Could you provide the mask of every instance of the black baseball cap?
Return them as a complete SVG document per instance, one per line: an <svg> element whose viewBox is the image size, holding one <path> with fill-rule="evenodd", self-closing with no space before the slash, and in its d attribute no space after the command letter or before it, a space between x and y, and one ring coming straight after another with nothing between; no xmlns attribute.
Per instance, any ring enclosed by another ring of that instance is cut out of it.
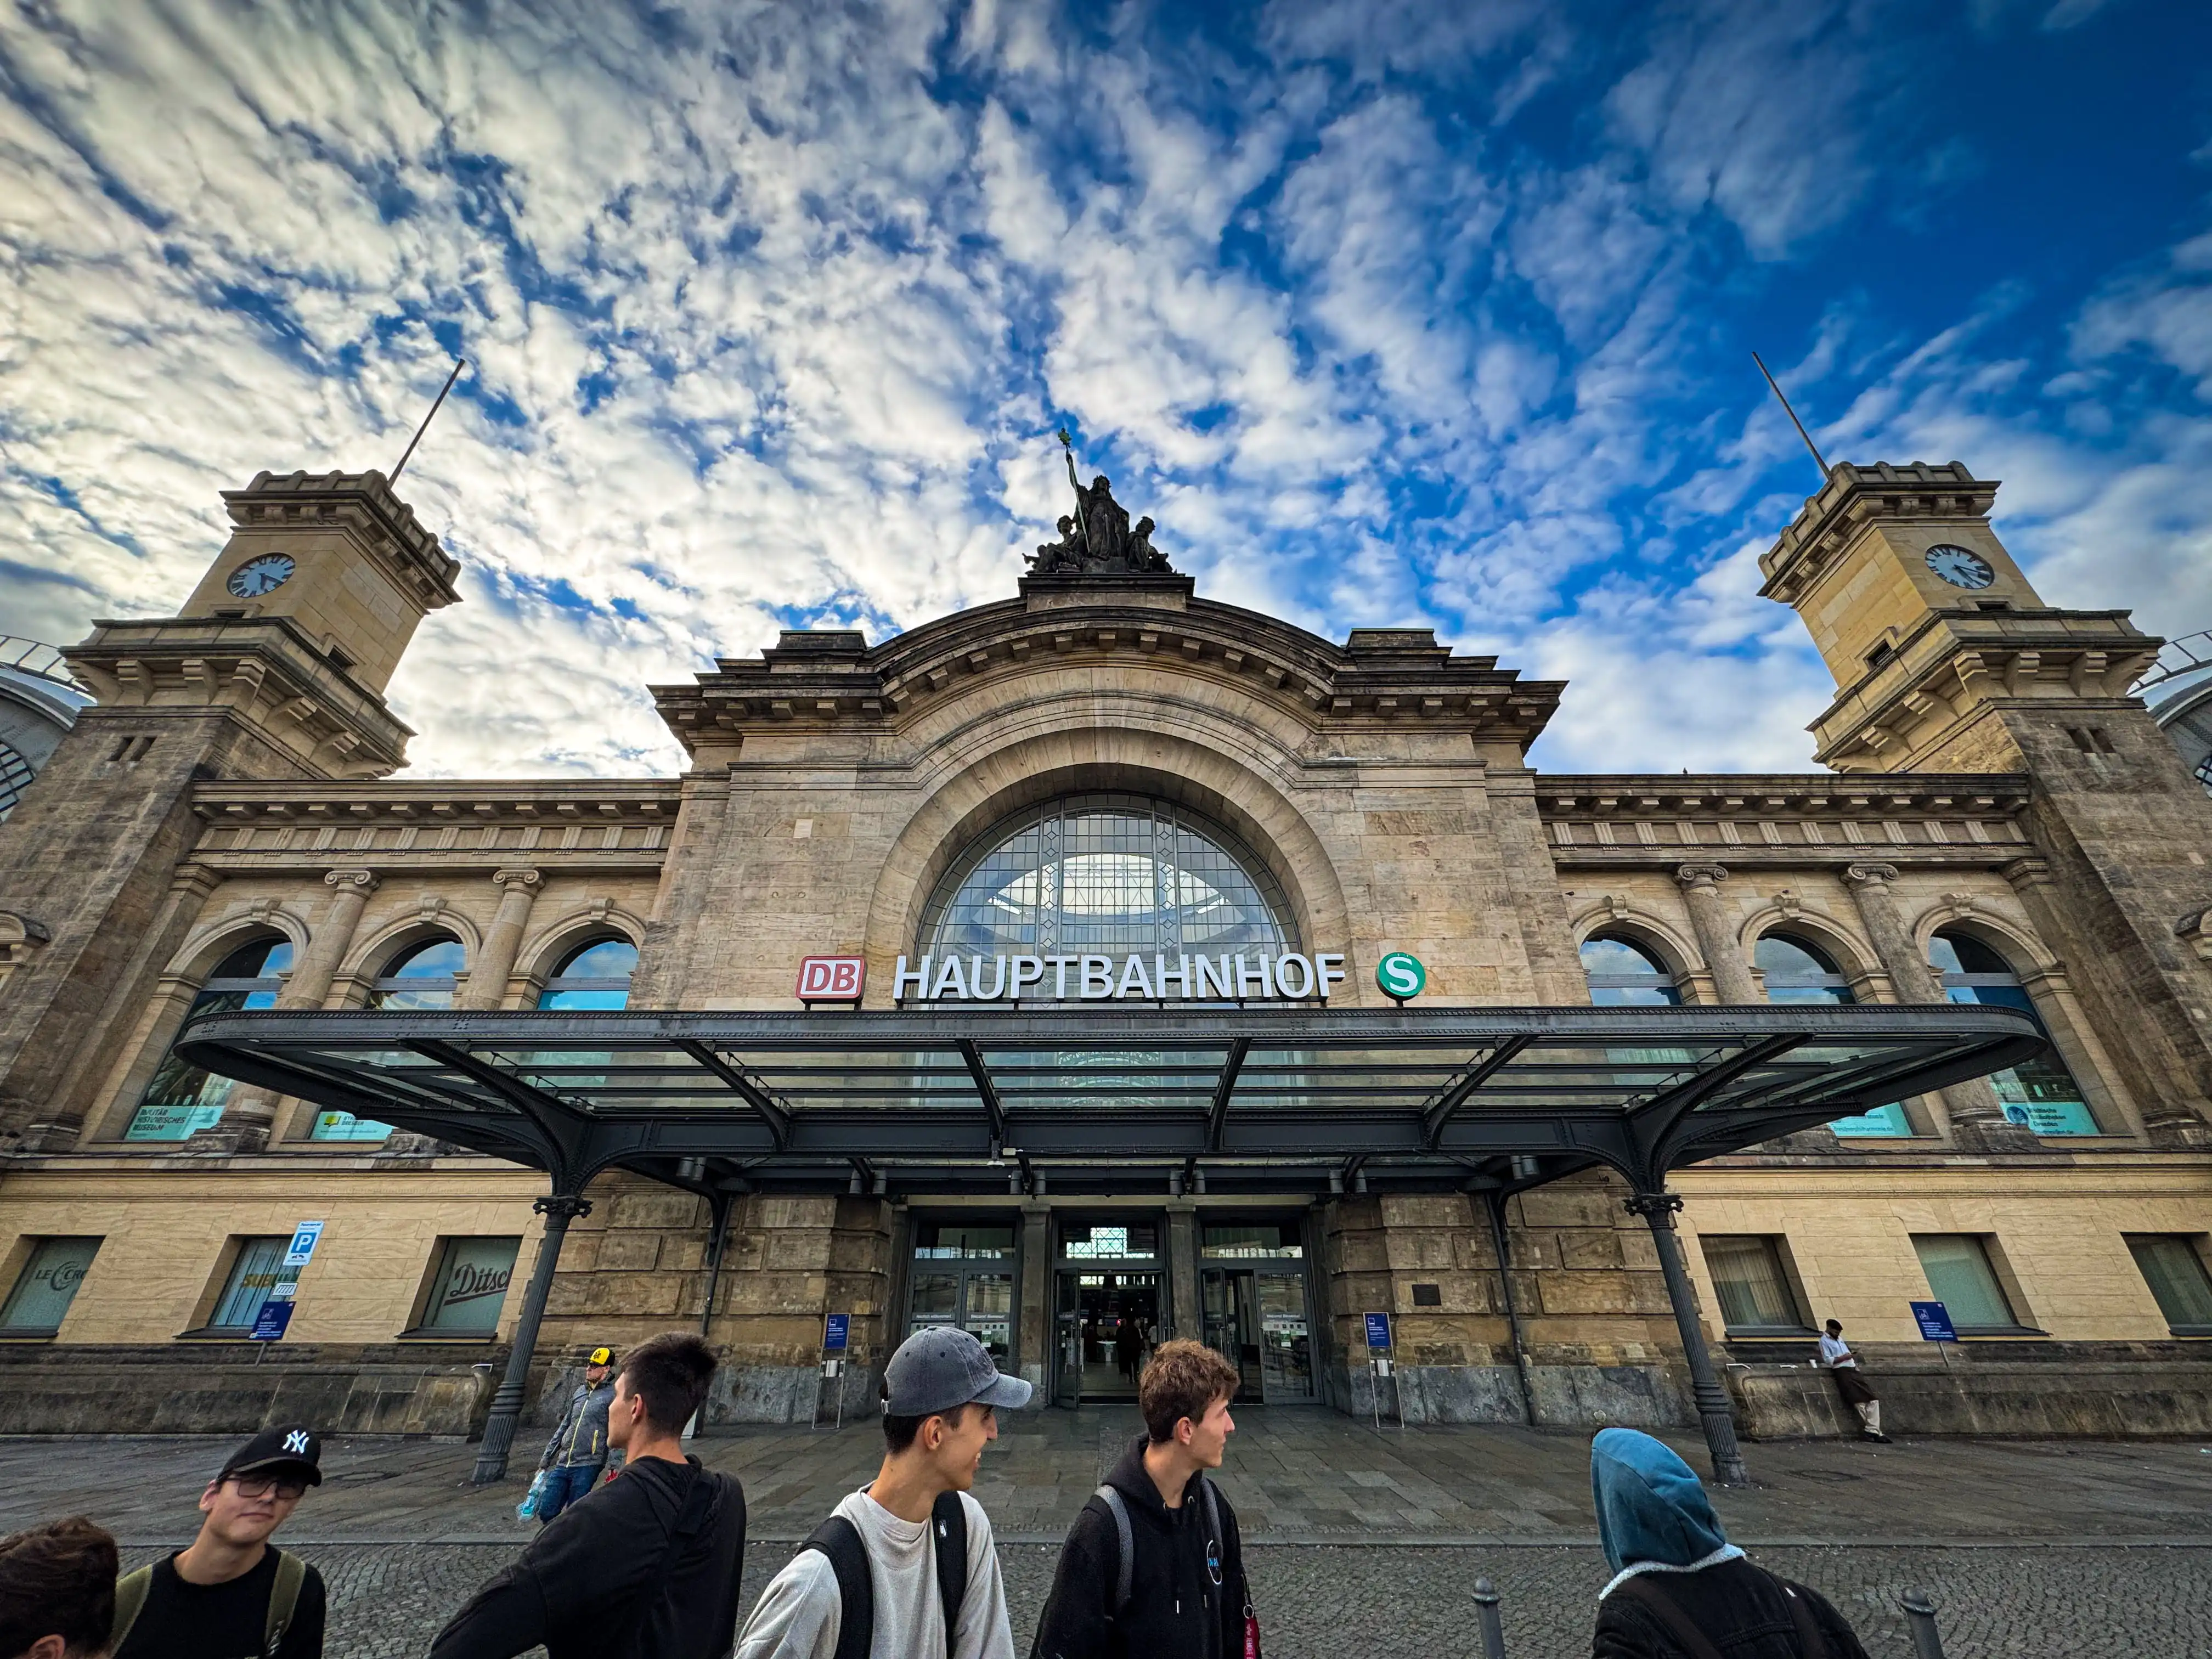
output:
<svg viewBox="0 0 2212 1659"><path fill-rule="evenodd" d="M248 1474L276 1475L289 1473L315 1486L323 1482L319 1467L320 1437L313 1431L302 1427L266 1429L252 1438L230 1456L217 1477L218 1482Z"/></svg>

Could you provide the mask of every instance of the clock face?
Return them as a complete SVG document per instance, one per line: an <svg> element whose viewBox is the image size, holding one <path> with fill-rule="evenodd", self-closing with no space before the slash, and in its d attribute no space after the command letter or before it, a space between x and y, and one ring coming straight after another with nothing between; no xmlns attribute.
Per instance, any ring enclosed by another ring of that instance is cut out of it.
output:
<svg viewBox="0 0 2212 1659"><path fill-rule="evenodd" d="M1981 589L1990 586L1996 577L1993 566L1972 550L1953 545L1937 545L1926 550L1925 563L1939 578L1954 586L1967 589Z"/></svg>
<svg viewBox="0 0 2212 1659"><path fill-rule="evenodd" d="M226 586L233 595L241 598L253 598L265 595L283 583L295 573L295 562L290 556L281 554L266 554L252 559L234 570L228 578Z"/></svg>

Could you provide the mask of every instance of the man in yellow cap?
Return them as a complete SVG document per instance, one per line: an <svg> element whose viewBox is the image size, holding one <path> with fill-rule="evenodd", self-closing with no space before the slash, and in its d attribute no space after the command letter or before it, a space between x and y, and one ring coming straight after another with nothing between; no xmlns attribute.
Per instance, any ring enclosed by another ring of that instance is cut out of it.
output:
<svg viewBox="0 0 2212 1659"><path fill-rule="evenodd" d="M600 1478L608 1460L608 1413L614 1396L611 1349L600 1346L589 1352L581 1383L574 1390L542 1455L538 1468L550 1477L534 1513L541 1525L550 1522L564 1509L590 1492Z"/></svg>

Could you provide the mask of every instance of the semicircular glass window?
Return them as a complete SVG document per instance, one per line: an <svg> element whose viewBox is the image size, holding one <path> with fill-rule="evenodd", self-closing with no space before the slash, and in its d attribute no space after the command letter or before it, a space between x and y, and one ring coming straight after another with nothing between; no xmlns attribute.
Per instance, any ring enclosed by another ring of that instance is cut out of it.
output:
<svg viewBox="0 0 2212 1659"><path fill-rule="evenodd" d="M1271 872L1227 834L1170 802L1121 795L1085 795L1035 807L991 834L941 884L922 920L921 950L936 956L1098 954L1121 960L1129 953L1278 953L1298 949L1288 905Z"/></svg>
<svg viewBox="0 0 2212 1659"><path fill-rule="evenodd" d="M215 1076L172 1054L163 1058L122 1137L130 1141L182 1141L198 1129L216 1125L234 1085L229 1079ZM206 1014L272 1008L293 964L293 946L288 939L264 937L234 951L219 964L192 1000L186 1019Z"/></svg>

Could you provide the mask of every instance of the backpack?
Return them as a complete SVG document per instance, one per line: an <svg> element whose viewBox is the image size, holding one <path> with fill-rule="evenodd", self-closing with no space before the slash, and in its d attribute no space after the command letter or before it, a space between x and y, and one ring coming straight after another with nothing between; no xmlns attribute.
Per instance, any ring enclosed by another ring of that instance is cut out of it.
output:
<svg viewBox="0 0 2212 1659"><path fill-rule="evenodd" d="M872 1585L866 1548L855 1525L843 1516L833 1515L818 1526L801 1547L801 1554L811 1549L826 1555L835 1571L842 1601L841 1625L834 1659L869 1659L873 1633ZM933 1505L931 1523L935 1532L935 1563L948 1659L952 1650L958 1617L966 1590L968 1541L967 1522L959 1492L947 1491Z"/></svg>
<svg viewBox="0 0 2212 1659"><path fill-rule="evenodd" d="M1660 1586L1652 1582L1654 1575L1640 1575L1626 1580L1613 1593L1625 1596L1651 1613L1677 1645L1692 1659L1721 1659L1717 1649ZM1780 1591L1795 1630L1796 1644L1802 1659L1829 1659L1829 1650L1807 1601L1790 1582L1768 1572L1765 1576Z"/></svg>
<svg viewBox="0 0 2212 1659"><path fill-rule="evenodd" d="M1110 1485L1102 1485L1094 1494L1104 1503L1114 1520L1118 1544L1118 1557L1113 1616L1118 1620L1125 1612L1133 1593L1134 1541L1132 1522L1124 1496ZM1200 1484L1206 1511L1209 1543L1225 1558L1225 1548L1214 1486L1210 1480L1201 1475Z"/></svg>
<svg viewBox="0 0 2212 1659"><path fill-rule="evenodd" d="M303 1559L272 1547L277 1564L264 1624L263 1659L276 1659L291 1621L307 1570ZM151 1564L123 1576L117 1583L114 1617L109 1644L110 1652L121 1650L149 1595L154 1568Z"/></svg>

